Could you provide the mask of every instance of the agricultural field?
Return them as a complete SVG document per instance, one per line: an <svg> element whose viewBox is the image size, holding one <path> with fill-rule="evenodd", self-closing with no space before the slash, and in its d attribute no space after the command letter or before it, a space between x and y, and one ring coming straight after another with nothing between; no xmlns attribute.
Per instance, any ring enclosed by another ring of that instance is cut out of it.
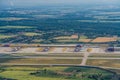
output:
<svg viewBox="0 0 120 80"><path fill-rule="evenodd" d="M69 42L74 43L78 41L76 40L57 40L57 42L62 43L71 43Z"/></svg>
<svg viewBox="0 0 120 80"><path fill-rule="evenodd" d="M0 38L1 39L3 39L15 37L17 35L2 35L1 33Z"/></svg>
<svg viewBox="0 0 120 80"><path fill-rule="evenodd" d="M80 36L78 41L81 42L87 43L88 41L88 43L92 41L92 39L88 39L88 37L84 35L82 35Z"/></svg>
<svg viewBox="0 0 120 80"><path fill-rule="evenodd" d="M87 39L88 37L84 35L80 35L80 39Z"/></svg>
<svg viewBox="0 0 120 80"><path fill-rule="evenodd" d="M27 33L23 33L23 35L28 36L35 36L40 35L42 34L31 32L25 32Z"/></svg>
<svg viewBox="0 0 120 80"><path fill-rule="evenodd" d="M81 8L77 8L77 10L75 6L70 6L66 7L43 7L39 9L21 9L11 9L1 10L0 13L0 34L4 34L5 35L6 33L11 34L18 34L18 36L16 37L11 38L7 39L2 39L1 38L0 43L29 43L52 44L60 44L79 43L91 43L92 41L93 45L95 42L105 43L109 43L113 42L115 44L119 43L119 40L113 40L113 39L105 41L93 40L94 39L101 37L106 37L120 36L119 29L120 22L119 19L120 18L118 9L115 8L115 10L107 8L103 9L104 8L98 8L99 11L96 11L98 10L93 8L89 9L82 9L82 11L81 12ZM21 35L24 34L26 35Z"/></svg>
<svg viewBox="0 0 120 80"><path fill-rule="evenodd" d="M69 36L62 36L54 38L58 40L61 39L59 40L64 40L68 39L68 40L72 38Z"/></svg>
<svg viewBox="0 0 120 80"><path fill-rule="evenodd" d="M44 41L41 39L35 39L31 41L34 43L39 43Z"/></svg>
<svg viewBox="0 0 120 80"><path fill-rule="evenodd" d="M24 20L28 18L17 18L13 17L9 17L7 18L0 18L0 21L15 21Z"/></svg>
<svg viewBox="0 0 120 80"><path fill-rule="evenodd" d="M91 39L79 39L79 42L86 42L84 43L90 42L93 40Z"/></svg>
<svg viewBox="0 0 120 80"><path fill-rule="evenodd" d="M117 38L115 37L110 37L112 38L108 37L99 37L97 38L92 41L93 43L97 43L108 42L112 42L117 41Z"/></svg>

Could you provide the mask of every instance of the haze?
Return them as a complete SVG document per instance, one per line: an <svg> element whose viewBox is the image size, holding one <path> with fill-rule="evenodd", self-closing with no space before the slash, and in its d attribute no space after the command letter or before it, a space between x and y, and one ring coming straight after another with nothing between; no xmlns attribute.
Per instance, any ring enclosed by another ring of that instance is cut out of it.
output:
<svg viewBox="0 0 120 80"><path fill-rule="evenodd" d="M0 5L1 9L3 7L8 7L12 6L17 7L31 7L35 6L48 5L89 5L87 4L94 5L117 5L115 4L119 5L120 1L120 0L85 0L87 1L83 0L85 1L81 0L0 0Z"/></svg>

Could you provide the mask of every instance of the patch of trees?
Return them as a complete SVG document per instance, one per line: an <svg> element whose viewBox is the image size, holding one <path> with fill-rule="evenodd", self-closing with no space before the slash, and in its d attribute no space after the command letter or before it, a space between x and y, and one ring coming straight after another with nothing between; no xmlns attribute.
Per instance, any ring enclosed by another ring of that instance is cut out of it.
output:
<svg viewBox="0 0 120 80"><path fill-rule="evenodd" d="M62 78L60 77L67 79L83 79L98 80L108 80L112 79L113 75L98 73L100 72L96 73L91 72L90 73L88 69L84 69L83 67L83 69L79 68L69 68L63 71L56 71L48 70L46 69L42 70L32 73L29 74L32 75L43 77L49 77Z"/></svg>

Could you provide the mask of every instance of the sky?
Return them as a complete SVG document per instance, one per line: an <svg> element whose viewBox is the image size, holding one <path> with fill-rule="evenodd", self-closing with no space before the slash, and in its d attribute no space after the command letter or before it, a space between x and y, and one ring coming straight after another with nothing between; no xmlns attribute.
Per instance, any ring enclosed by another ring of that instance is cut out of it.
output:
<svg viewBox="0 0 120 80"><path fill-rule="evenodd" d="M33 6L48 5L86 5L90 4L95 5L99 4L103 5L107 4L108 5L118 4L119 5L120 4L120 0L0 0L0 7L3 8L1 7L12 6L20 6L18 7L26 6L31 7L29 6Z"/></svg>

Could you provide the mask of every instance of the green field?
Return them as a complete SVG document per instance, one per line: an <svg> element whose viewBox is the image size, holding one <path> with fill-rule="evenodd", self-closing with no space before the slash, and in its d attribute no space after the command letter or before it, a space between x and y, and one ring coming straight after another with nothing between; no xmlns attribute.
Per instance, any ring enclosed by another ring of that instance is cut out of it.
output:
<svg viewBox="0 0 120 80"><path fill-rule="evenodd" d="M113 77L113 73L107 72L107 71L96 68L79 67L61 67L63 66L57 67L49 67L35 66L29 67L31 66L20 66L22 67L18 66L20 67L16 66L3 66L5 67L1 67L0 70L0 77L8 78L12 79L23 80L98 80L98 79L102 80L100 79L105 80L109 80ZM57 73L53 75L52 75L53 73ZM92 77L92 76L96 76L97 77ZM42 75L41 73L42 71Z"/></svg>
<svg viewBox="0 0 120 80"><path fill-rule="evenodd" d="M59 59L45 58L0 58L0 63L7 64L80 64L81 63L81 59Z"/></svg>
<svg viewBox="0 0 120 80"><path fill-rule="evenodd" d="M56 54L56 53L42 54L38 54L28 53L19 53L21 54L17 53L15 54L9 54L11 55L5 54L0 54L0 57L1 55L4 59L4 57L11 58L16 56L17 57L31 56L34 57L83 57L85 55L82 53L63 53L65 54L60 53Z"/></svg>

